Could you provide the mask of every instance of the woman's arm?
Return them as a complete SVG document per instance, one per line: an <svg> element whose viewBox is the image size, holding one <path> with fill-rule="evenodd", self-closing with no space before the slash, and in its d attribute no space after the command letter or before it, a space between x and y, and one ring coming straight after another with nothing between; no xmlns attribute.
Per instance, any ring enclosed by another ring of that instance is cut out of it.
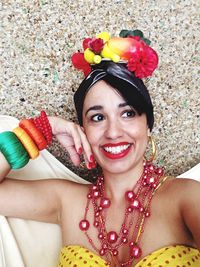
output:
<svg viewBox="0 0 200 267"><path fill-rule="evenodd" d="M65 188L65 192L69 198L74 187L69 181L53 180L22 181L10 179L4 179L10 170L10 166L1 152L0 155L0 214L7 216L36 220L55 223L59 222L61 206L61 202L63 187ZM49 119L52 129L53 135L57 137L58 141L62 144L69 154L72 161L75 165L80 165L80 155L82 152L87 163L92 153L90 146L81 127L73 123L57 117L50 117Z"/></svg>
<svg viewBox="0 0 200 267"><path fill-rule="evenodd" d="M52 180L46 180L26 181L10 179L5 179L0 185L0 214L10 217L15 217L19 218L36 220L41 221L53 223L59 223L60 201L60 196L59 192L61 185L64 181Z"/></svg>
<svg viewBox="0 0 200 267"><path fill-rule="evenodd" d="M182 194L181 203L181 209L183 218L185 222L193 237L198 249L200 250L200 183L194 180L184 179L184 185L181 190L181 196Z"/></svg>

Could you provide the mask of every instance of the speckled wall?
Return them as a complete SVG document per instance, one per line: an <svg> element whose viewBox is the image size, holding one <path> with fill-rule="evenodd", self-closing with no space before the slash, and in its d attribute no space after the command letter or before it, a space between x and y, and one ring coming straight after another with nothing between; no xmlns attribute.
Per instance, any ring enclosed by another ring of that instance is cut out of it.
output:
<svg viewBox="0 0 200 267"><path fill-rule="evenodd" d="M200 100L199 77L199 27L200 8L198 0L179 0L123 1L117 0L103 1L88 0L82 1L68 0L64 1L32 0L1 0L0 9L0 114L11 115L20 118L37 114L41 109L45 109L49 115L55 114L75 120L72 96L83 76L72 67L70 60L71 54L81 48L82 40L105 30L109 31L112 35L118 35L121 29L141 29L152 42L152 46L159 54L159 67L147 84L155 106L155 117L156 121L153 133L156 139L159 151L157 161L166 167L169 173L176 175L185 171L200 162ZM67 166L79 173L83 174L82 170L73 168L65 151L61 150L55 142L49 149L59 159ZM93 173L89 173L89 178L93 177ZM88 176L88 171L84 175Z"/></svg>

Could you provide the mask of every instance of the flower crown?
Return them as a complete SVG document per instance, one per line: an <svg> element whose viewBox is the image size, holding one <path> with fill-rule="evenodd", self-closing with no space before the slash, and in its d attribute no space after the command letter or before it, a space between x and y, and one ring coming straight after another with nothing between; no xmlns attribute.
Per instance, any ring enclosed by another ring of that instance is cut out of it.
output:
<svg viewBox="0 0 200 267"><path fill-rule="evenodd" d="M153 72L156 68L158 64L158 56L156 52L150 46L150 41L143 35L142 31L138 30L131 31L127 30L122 30L119 35L119 37L113 37L111 38L109 32L103 32L99 33L96 37L92 38L86 38L83 42L83 46L84 52L78 52L73 54L71 59L74 66L76 68L83 71L86 77L92 70L91 65L98 64L103 60L110 60L116 63L125 63L129 71L134 72L135 76L141 79L147 77L151 76Z"/></svg>

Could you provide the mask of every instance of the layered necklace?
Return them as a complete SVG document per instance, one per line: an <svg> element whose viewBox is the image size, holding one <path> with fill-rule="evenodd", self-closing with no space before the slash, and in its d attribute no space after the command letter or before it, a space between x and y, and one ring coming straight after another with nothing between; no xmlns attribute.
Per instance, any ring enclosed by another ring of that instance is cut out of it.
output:
<svg viewBox="0 0 200 267"><path fill-rule="evenodd" d="M89 242L95 251L101 256L105 256L108 266L113 262L118 267L127 267L131 265L135 259L139 259L142 254L142 250L140 246L141 235L143 234L146 220L150 215L150 211L151 201L154 194L159 185L161 178L164 173L164 169L156 167L149 162L144 161L144 166L143 173L132 190L126 191L124 195L126 204L123 221L120 228L119 232L113 231L107 231L106 226L106 216L112 201L105 195L104 181L104 177L99 177L95 185L91 185L87 198L87 202L83 220L80 221L79 226L80 230L84 232ZM96 246L88 232L88 231L91 226L88 218L88 212L91 206L93 207L93 212L94 216L93 221L93 226L97 229L98 243ZM129 252L129 256L123 263L118 260L119 250L122 247L127 248Z"/></svg>

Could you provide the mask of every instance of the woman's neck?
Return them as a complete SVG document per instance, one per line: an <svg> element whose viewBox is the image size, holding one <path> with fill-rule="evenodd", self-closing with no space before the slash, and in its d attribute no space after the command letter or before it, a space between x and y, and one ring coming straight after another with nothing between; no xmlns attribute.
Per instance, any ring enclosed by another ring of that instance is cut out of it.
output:
<svg viewBox="0 0 200 267"><path fill-rule="evenodd" d="M144 167L143 165L143 161L139 163L133 168L125 172L121 173L115 173L107 172L105 169L103 172L104 176L104 180L105 192L107 196L115 201L120 201L123 197L124 199L124 193L128 190L132 190L138 180L141 176L143 172Z"/></svg>

